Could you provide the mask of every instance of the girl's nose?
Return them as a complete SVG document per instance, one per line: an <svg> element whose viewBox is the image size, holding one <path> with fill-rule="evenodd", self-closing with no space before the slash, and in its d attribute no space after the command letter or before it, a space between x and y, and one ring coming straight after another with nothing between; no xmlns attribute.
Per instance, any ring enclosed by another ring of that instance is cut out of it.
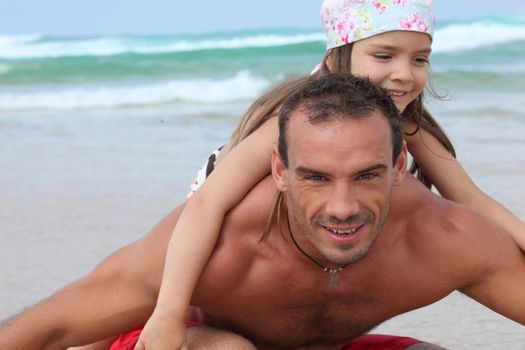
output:
<svg viewBox="0 0 525 350"><path fill-rule="evenodd" d="M396 80L404 82L411 82L413 79L413 75L412 68L410 64L411 63L400 62L399 63L395 65L394 69L391 74L391 78L392 80Z"/></svg>

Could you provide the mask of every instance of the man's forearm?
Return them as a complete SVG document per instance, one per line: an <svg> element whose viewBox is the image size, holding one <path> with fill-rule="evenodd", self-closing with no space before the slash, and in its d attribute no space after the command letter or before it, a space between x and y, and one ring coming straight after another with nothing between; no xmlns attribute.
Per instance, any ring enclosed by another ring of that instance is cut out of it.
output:
<svg viewBox="0 0 525 350"><path fill-rule="evenodd" d="M52 322L55 317L53 309L51 305L52 301L47 299L16 316L6 320L0 323L0 349L18 350L37 349L41 350L62 349L64 348L61 343L61 334L63 331L57 322ZM46 312L51 310L51 313Z"/></svg>

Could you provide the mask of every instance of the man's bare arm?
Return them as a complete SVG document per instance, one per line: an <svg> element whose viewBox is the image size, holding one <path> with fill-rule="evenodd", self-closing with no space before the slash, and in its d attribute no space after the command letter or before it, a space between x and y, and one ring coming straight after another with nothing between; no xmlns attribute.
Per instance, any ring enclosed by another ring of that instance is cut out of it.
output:
<svg viewBox="0 0 525 350"><path fill-rule="evenodd" d="M0 349L20 350L33 349L59 349L91 343L104 339L145 323L154 308L161 277L166 246L179 213L177 209L159 223L145 238L118 250L107 258L85 277L65 287L50 297L0 325Z"/></svg>
<svg viewBox="0 0 525 350"><path fill-rule="evenodd" d="M485 306L525 326L525 300L524 296L525 286L525 257L515 243L499 226L488 220L478 217L474 224L469 225L472 231L470 234L474 237L469 248L470 252L465 255L470 256L472 253L476 255L475 263L481 272L473 282L460 290Z"/></svg>

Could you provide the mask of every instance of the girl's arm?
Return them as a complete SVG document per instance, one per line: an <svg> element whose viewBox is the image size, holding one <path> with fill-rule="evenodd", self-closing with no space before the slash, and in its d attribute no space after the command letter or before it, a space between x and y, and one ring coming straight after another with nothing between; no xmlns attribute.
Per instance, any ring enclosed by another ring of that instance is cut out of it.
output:
<svg viewBox="0 0 525 350"><path fill-rule="evenodd" d="M268 120L259 128L230 151L221 161L199 189L190 198L172 234L167 251L162 282L158 297L156 309L146 325L135 349L186 349L185 336L184 317L192 296L194 288L218 238L225 214L241 200L263 177L269 173L272 149L278 138L277 118L273 117Z"/></svg>
<svg viewBox="0 0 525 350"><path fill-rule="evenodd" d="M461 165L444 147L438 140L425 130L421 129L416 134L405 137L409 151L442 196L452 201L470 206L479 210L485 215L500 225L515 241L521 249L525 252L525 224L502 205L490 197L480 190L468 175ZM406 120L405 125L405 131L410 132L416 129L415 123Z"/></svg>

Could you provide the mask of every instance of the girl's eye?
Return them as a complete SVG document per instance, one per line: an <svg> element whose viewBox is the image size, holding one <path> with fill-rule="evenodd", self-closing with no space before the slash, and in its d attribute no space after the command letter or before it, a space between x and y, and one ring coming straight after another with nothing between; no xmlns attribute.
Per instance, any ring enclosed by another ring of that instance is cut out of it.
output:
<svg viewBox="0 0 525 350"><path fill-rule="evenodd" d="M374 54L373 56L377 59L383 60L387 60L391 58L392 58L392 56L388 54L385 54L381 53L379 54Z"/></svg>
<svg viewBox="0 0 525 350"><path fill-rule="evenodd" d="M416 57L415 61L420 64L425 64L429 63L429 59L426 57Z"/></svg>

